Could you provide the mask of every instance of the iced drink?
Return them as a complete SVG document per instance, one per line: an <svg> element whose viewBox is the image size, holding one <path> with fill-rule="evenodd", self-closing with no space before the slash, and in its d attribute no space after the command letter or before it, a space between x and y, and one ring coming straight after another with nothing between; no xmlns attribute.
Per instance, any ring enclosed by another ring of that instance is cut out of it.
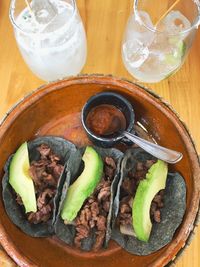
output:
<svg viewBox="0 0 200 267"><path fill-rule="evenodd" d="M158 27L161 29L160 33L156 33L146 28L140 22L134 14L129 20L126 31L125 39L122 48L122 55L123 61L128 71L137 79L144 82L158 82L166 78L176 71L182 64L185 57L186 51L189 47L190 43L187 42L188 34L178 34L182 31L188 29L192 26L186 17L178 11L171 11ZM141 11L140 16L150 29L154 27L147 12ZM179 25L174 24L176 20L179 20Z"/></svg>
<svg viewBox="0 0 200 267"><path fill-rule="evenodd" d="M40 78L47 81L51 81L64 78L64 77L78 74L84 66L86 60L87 50L85 31L77 9L67 1L55 0L51 2L57 14L47 23L40 24L33 14L27 7L23 9L15 19L15 36L22 55L25 61L32 71L34 73ZM41 10L41 16L45 15L44 10Z"/></svg>

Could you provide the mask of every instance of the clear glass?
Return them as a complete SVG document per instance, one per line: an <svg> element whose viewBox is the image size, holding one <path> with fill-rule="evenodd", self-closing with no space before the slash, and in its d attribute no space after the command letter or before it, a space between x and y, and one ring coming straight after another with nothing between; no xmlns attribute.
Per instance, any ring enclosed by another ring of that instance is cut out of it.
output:
<svg viewBox="0 0 200 267"><path fill-rule="evenodd" d="M125 66L129 73L139 81L153 83L158 82L168 77L176 72L182 65L186 57L191 46L200 21L200 5L198 0L135 0L133 11L130 16L127 23L122 44L122 58Z"/></svg>
<svg viewBox="0 0 200 267"><path fill-rule="evenodd" d="M35 75L36 75L43 80L48 81L52 81L64 78L64 77L78 74L85 64L87 53L87 47L85 31L76 4L75 0L44 0L50 2L51 6L55 12L54 16L47 22L42 23L38 20L36 11L34 14L27 6L25 0L12 0L10 7L10 19L14 28L15 36L18 46L24 60ZM49 11L44 7L40 12L42 19ZM31 5L33 12L36 0L32 0Z"/></svg>

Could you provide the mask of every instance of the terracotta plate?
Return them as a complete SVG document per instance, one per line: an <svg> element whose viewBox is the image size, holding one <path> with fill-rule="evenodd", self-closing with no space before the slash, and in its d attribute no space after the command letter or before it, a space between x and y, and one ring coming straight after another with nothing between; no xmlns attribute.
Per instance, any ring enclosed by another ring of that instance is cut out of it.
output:
<svg viewBox="0 0 200 267"><path fill-rule="evenodd" d="M1 243L10 256L14 259L19 266L72 267L98 267L107 266L111 267L124 266L140 267L147 266L162 266L170 262L185 244L193 228L197 214L199 202L199 180L200 170L198 158L193 142L185 126L171 108L162 101L159 97L147 90L127 81L107 76L81 76L46 85L25 98L24 100L17 104L13 110L6 117L0 127L0 177L2 178L4 165L10 154L14 152L19 145L26 140L30 140L37 135L45 135L49 134L62 136L74 142L79 146L86 144L88 141L80 123L80 112L82 107L89 97L98 92L105 91L114 91L120 93L129 99L132 103L136 114L136 118L148 131L151 136L160 144L182 152L184 156L182 161L174 166L170 166L171 170L179 171L184 177L187 185L187 210L182 224L177 231L172 242L167 246L155 253L148 256L136 256L129 254L112 242L107 250L96 253L82 253L77 250L72 249L53 238L32 238L26 235L13 225L6 214L1 197L0 206L0 239Z"/></svg>

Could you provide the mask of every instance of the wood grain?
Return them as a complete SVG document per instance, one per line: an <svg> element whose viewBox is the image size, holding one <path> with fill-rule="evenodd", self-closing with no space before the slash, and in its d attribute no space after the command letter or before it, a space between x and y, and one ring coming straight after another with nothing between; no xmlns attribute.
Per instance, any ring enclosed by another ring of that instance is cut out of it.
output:
<svg viewBox="0 0 200 267"><path fill-rule="evenodd" d="M100 73L109 74L134 80L127 72L122 63L120 50L121 42L126 21L130 13L132 5L132 1L124 0L108 0L104 1L100 0L78 0L77 2L86 30L88 42L88 55L86 64L82 72L85 73ZM157 84L144 84L149 87L168 101L179 114L181 118L187 125L195 141L198 150L200 153L200 131L199 127L200 107L200 32L198 33L189 55L182 69L172 77L164 81ZM35 77L24 63L18 50L14 37L11 25L8 18L9 0L2 0L0 3L0 120L14 103L22 98L26 94L45 83ZM199 254L200 240L200 228L197 228L195 236L191 244L186 250L180 260L176 263L176 267L196 267L200 266L200 258ZM0 251L0 266L15 266L12 262L9 264L9 259L3 251Z"/></svg>

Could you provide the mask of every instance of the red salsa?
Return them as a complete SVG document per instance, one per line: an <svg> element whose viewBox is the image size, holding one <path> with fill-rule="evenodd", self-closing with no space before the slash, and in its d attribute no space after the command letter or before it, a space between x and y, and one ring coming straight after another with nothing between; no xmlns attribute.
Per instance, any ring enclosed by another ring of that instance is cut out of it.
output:
<svg viewBox="0 0 200 267"><path fill-rule="evenodd" d="M90 131L99 136L108 136L120 133L126 129L126 119L122 111L113 105L103 104L100 105L95 107L88 113L86 120L86 124Z"/></svg>

